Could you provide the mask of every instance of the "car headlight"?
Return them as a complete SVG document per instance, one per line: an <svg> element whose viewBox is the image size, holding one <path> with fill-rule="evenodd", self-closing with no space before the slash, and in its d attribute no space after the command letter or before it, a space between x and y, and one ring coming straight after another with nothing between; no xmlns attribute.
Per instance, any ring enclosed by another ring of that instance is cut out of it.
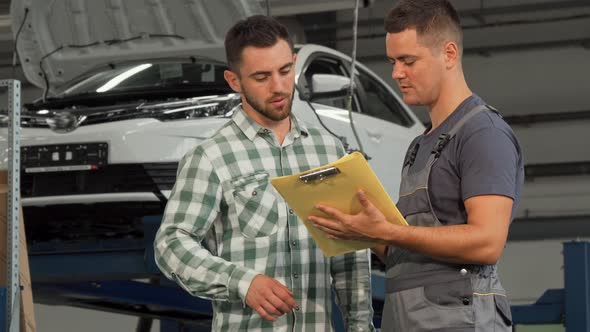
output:
<svg viewBox="0 0 590 332"><path fill-rule="evenodd" d="M241 103L240 94L229 94L220 96L210 96L191 98L186 100L145 105L141 105L137 107L138 112L136 117L146 117L155 118L161 121L186 120L207 117L230 116L235 108Z"/></svg>
<svg viewBox="0 0 590 332"><path fill-rule="evenodd" d="M81 126L134 119L149 118L165 121L188 120L207 117L228 117L232 115L235 108L241 104L240 94L235 93L221 95L213 95L161 102L146 102L139 105L135 104L122 106L116 105L109 106L106 110L104 106L84 108L71 108L56 110L48 110L26 111L21 114L21 127L50 128L54 131L60 133L70 132ZM7 127L9 118L6 111L0 110L0 127Z"/></svg>

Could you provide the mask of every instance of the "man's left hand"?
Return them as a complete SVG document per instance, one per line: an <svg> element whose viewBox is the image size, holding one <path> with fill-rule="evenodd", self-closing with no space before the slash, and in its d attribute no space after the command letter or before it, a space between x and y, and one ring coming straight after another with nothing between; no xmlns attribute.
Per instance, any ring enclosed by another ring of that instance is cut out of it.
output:
<svg viewBox="0 0 590 332"><path fill-rule="evenodd" d="M387 221L385 217L368 199L363 191L360 191L356 194L363 209L358 214L350 215L342 212L334 208L319 204L314 207L329 216L329 218L314 216L310 216L309 219L317 228L325 232L329 238L336 239L369 240L367 241L385 241L387 236L395 226Z"/></svg>

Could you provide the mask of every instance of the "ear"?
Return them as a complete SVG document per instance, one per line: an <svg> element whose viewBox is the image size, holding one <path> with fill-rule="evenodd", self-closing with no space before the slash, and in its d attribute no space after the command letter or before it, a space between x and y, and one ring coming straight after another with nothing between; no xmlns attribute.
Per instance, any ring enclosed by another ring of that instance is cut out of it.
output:
<svg viewBox="0 0 590 332"><path fill-rule="evenodd" d="M459 63L460 59L460 53L458 45L455 42L451 41L446 41L443 47L443 54L447 70L448 69L455 67Z"/></svg>
<svg viewBox="0 0 590 332"><path fill-rule="evenodd" d="M241 87L240 80L237 74L230 70L225 70L224 73L224 78L229 85L232 89L233 90L238 93L241 93Z"/></svg>

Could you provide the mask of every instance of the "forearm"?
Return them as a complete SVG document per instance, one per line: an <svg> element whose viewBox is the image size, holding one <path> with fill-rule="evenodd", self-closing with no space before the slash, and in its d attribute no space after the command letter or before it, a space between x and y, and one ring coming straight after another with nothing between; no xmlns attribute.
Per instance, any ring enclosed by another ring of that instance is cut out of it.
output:
<svg viewBox="0 0 590 332"><path fill-rule="evenodd" d="M238 264L234 264L214 255L209 251L201 246L201 242L210 230L219 213L219 208L222 198L222 191L220 181L215 172L212 164L198 146L195 151L187 153L180 162L177 178L164 212L162 223L155 238L154 249L156 262L158 266L167 277L175 281L187 291L193 295L212 299L234 301L244 300L248 289L252 280L257 273Z"/></svg>
<svg viewBox="0 0 590 332"><path fill-rule="evenodd" d="M365 250L331 258L331 266L333 282L333 286L336 293L336 301L342 313L344 321L347 331L375 331L372 322L373 312L372 305L370 265L369 260L369 252Z"/></svg>
<svg viewBox="0 0 590 332"><path fill-rule="evenodd" d="M188 292L194 296L218 300L233 301L244 301L252 279L259 273L235 264L213 255L200 245L200 240L193 237L183 229L171 226L160 229L155 240L155 259L158 266L165 276L177 283Z"/></svg>
<svg viewBox="0 0 590 332"><path fill-rule="evenodd" d="M454 263L487 265L496 263L500 256L505 242L505 235L503 242L498 240L497 234L492 234L475 226L468 224L458 225L435 227L423 227L409 226L411 227L393 225L390 232L386 235L385 240L393 245L415 251L440 260Z"/></svg>

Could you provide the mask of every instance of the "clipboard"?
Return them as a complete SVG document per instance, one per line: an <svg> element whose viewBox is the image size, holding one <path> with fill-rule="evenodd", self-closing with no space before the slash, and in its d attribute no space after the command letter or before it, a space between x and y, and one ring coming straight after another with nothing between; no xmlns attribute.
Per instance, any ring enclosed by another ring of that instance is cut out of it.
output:
<svg viewBox="0 0 590 332"><path fill-rule="evenodd" d="M389 222L401 225L408 225L406 221L361 153L355 152L341 158L333 163L304 172L287 176L271 178L270 182L302 221L325 256L330 257L376 246L380 244L374 242L354 240L336 240L328 238L325 233L318 229L308 220L308 216L313 215L326 216L322 212L314 208L315 204L321 203L335 208L349 214L355 214L361 211L362 207L356 196L358 190L363 189L369 199L386 217Z"/></svg>

